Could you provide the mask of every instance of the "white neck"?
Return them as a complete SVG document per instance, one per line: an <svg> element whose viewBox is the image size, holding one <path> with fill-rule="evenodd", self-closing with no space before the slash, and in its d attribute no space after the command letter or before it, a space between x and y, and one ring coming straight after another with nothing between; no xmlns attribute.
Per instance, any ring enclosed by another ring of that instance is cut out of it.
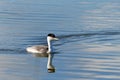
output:
<svg viewBox="0 0 120 80"><path fill-rule="evenodd" d="M46 53L51 53L53 50L52 45L52 41L51 43L50 37L47 37L48 48L48 52Z"/></svg>
<svg viewBox="0 0 120 80"><path fill-rule="evenodd" d="M48 58L47 69L51 70L55 69L53 65L52 64L53 54L49 53L48 56Z"/></svg>

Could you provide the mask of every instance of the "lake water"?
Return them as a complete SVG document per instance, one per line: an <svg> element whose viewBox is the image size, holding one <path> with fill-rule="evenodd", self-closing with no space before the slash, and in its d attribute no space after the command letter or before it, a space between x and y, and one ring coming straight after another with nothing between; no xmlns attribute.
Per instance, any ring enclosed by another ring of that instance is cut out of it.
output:
<svg viewBox="0 0 120 80"><path fill-rule="evenodd" d="M0 80L120 80L120 1L118 0L61 0L0 0ZM49 73L47 70L47 58L43 57L36 57L33 55L26 52L25 48L32 45L41 44L46 45L46 35L49 33L54 33L60 40L53 43L55 50L55 52L52 63L56 69L54 73Z"/></svg>

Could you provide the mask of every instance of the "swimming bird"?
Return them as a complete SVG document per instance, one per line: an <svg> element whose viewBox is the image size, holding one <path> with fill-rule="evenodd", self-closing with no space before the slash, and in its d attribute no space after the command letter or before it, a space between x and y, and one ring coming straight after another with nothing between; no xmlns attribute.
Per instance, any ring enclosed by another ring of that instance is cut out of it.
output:
<svg viewBox="0 0 120 80"><path fill-rule="evenodd" d="M29 47L26 48L26 51L32 53L37 53L44 56L45 54L48 55L45 53L49 53L53 52L53 48L52 43L53 40L58 40L60 39L56 38L55 34L51 33L49 34L48 34L47 38L47 42L48 46L42 45L36 45Z"/></svg>

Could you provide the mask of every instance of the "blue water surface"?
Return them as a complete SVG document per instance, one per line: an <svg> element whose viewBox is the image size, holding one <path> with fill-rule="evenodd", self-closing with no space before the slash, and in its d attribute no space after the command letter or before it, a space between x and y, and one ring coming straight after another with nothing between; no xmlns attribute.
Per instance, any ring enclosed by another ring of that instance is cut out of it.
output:
<svg viewBox="0 0 120 80"><path fill-rule="evenodd" d="M120 80L120 23L120 1L118 0L61 0L6 0L0 0L0 80ZM47 57L36 57L32 54L26 52L26 47L39 44L47 45L46 36L49 33L54 33L60 40L53 43L55 51L52 64L54 65L56 69L54 73L49 73L47 70Z"/></svg>

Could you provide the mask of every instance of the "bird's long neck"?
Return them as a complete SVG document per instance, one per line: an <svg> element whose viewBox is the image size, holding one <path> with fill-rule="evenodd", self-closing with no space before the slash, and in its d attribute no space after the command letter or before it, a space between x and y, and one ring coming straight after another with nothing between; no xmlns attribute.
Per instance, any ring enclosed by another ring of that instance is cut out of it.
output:
<svg viewBox="0 0 120 80"><path fill-rule="evenodd" d="M51 53L53 51L52 44L52 43L49 38L47 38L48 48L48 53Z"/></svg>

